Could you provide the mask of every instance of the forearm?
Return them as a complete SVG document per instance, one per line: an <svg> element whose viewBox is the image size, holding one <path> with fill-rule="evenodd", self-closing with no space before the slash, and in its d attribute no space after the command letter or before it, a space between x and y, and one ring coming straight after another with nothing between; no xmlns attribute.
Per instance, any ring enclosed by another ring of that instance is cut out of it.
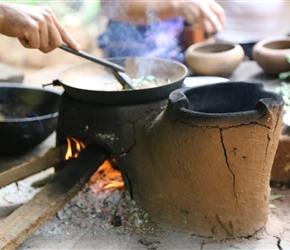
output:
<svg viewBox="0 0 290 250"><path fill-rule="evenodd" d="M18 38L22 45L27 48L36 48L46 53L49 52L58 47L64 42L73 48L79 51L80 46L62 26L50 8L38 6L34 6L15 4L11 3L11 4L0 3L0 33L7 36Z"/></svg>
<svg viewBox="0 0 290 250"><path fill-rule="evenodd" d="M105 0L101 1L102 6L103 14L109 18L116 21L127 22L131 24L139 25L151 23L157 20L163 20L171 18L178 16L178 7L177 9L178 3L175 1L154 1L150 0L144 1L134 1L122 2L116 1L112 3Z"/></svg>
<svg viewBox="0 0 290 250"><path fill-rule="evenodd" d="M5 27L6 29L5 25L3 28L3 23L5 19L6 13L5 14L6 10L5 12L6 6L9 4L4 3L0 3L0 34L2 34L6 32Z"/></svg>
<svg viewBox="0 0 290 250"><path fill-rule="evenodd" d="M221 6L213 0L192 0L182 1L178 0L156 1L151 0L143 1L127 1L123 2L116 0L114 2L102 0L102 9L104 14L109 18L116 21L126 22L135 25L139 25L146 24L175 17L183 17L189 24L199 24L206 32L211 33L220 31L223 27L225 19L225 13Z"/></svg>

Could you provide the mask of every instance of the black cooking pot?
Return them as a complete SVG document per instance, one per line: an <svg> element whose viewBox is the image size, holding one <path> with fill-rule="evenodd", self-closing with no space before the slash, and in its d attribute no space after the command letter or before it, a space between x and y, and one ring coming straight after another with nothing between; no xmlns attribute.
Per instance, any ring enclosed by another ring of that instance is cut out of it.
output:
<svg viewBox="0 0 290 250"><path fill-rule="evenodd" d="M66 93L72 97L82 101L96 104L115 105L124 105L151 102L163 99L167 99L170 93L174 90L183 86L183 82L188 73L187 67L181 63L172 60L160 58L127 57L125 58L109 58L108 60L125 67L125 71L133 80L133 78L137 79L151 75L158 79L169 79L171 82L161 86L143 89L129 90L122 90L118 91L114 90L103 90L103 87L107 85L109 82L116 81L110 70L101 65L92 62L88 62L72 66L60 73L59 79L58 79L53 82L54 85L62 85Z"/></svg>
<svg viewBox="0 0 290 250"><path fill-rule="evenodd" d="M34 147L46 139L56 129L58 117L58 109L60 97L58 93L40 88L32 87L17 83L0 83L0 155L4 155L22 153Z"/></svg>

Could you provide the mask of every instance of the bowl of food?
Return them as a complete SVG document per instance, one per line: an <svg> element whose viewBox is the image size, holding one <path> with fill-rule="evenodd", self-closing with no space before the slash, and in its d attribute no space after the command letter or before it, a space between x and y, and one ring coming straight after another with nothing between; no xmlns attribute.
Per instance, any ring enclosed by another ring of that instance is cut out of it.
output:
<svg viewBox="0 0 290 250"><path fill-rule="evenodd" d="M170 93L174 90L183 86L183 82L189 71L186 66L176 61L162 58L127 57L125 58L108 58L108 60L125 67L125 72L131 79L135 89L124 89L109 69L101 65L91 62L87 62L71 66L61 72L58 78L52 84L62 86L67 94L74 98L85 102L103 105L123 105L143 103L157 101L163 99L167 99Z"/></svg>
<svg viewBox="0 0 290 250"><path fill-rule="evenodd" d="M57 93L50 90L46 90L42 88L34 87L17 83L0 83L0 136L1 140L0 149L0 155L5 155L22 153L31 149L45 140L57 127L58 115L58 110L60 95Z"/></svg>
<svg viewBox="0 0 290 250"><path fill-rule="evenodd" d="M286 56L290 54L290 37L276 37L272 38L267 38L262 40L255 44L253 48L252 53L253 58L262 69L269 74L273 75L277 75L280 73L290 71L290 65L287 60Z"/></svg>
<svg viewBox="0 0 290 250"><path fill-rule="evenodd" d="M244 52L241 46L238 44L226 42L202 42L191 45L186 51L185 53L185 57L186 65L192 70L193 75L206 76L213 76L226 77L231 75L231 74L237 67L244 58Z"/></svg>

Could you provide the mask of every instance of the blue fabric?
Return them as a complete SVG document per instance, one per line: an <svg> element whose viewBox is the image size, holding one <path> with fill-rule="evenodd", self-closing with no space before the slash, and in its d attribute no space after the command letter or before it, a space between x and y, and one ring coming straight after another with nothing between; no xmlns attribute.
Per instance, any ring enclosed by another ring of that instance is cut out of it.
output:
<svg viewBox="0 0 290 250"><path fill-rule="evenodd" d="M170 19L143 26L137 26L110 20L105 32L98 39L98 46L103 50L106 57L125 57L133 56L156 57L167 58L184 62L184 55L181 47L182 39L182 33L184 26L184 20L181 18L173 18L175 19Z"/></svg>

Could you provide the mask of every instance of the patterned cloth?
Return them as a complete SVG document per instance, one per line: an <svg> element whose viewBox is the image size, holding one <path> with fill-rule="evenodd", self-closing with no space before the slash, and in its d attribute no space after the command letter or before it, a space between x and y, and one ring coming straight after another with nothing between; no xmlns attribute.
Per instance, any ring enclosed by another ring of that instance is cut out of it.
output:
<svg viewBox="0 0 290 250"><path fill-rule="evenodd" d="M184 54L182 50L182 33L184 26L184 20L181 18L176 18L154 23L149 25L139 26L132 25L125 23L109 20L106 30L98 39L98 45L103 51L105 57L128 57L133 56L156 57L167 58L184 62Z"/></svg>

